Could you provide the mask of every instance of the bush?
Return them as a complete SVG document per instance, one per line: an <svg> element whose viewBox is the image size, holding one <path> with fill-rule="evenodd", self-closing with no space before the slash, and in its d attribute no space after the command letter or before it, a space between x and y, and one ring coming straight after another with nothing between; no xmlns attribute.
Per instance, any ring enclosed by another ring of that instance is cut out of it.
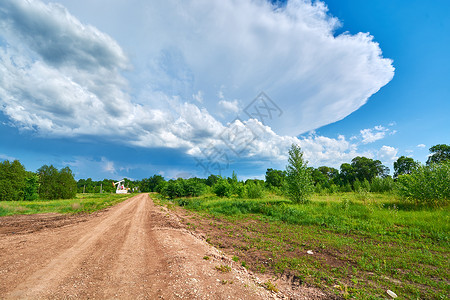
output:
<svg viewBox="0 0 450 300"><path fill-rule="evenodd" d="M232 187L228 181L227 180L220 177L213 187L213 190L216 195L220 197L230 197L232 193Z"/></svg>
<svg viewBox="0 0 450 300"><path fill-rule="evenodd" d="M243 183L241 182L239 182L234 188L234 192L238 197L239 198L244 198L246 194L246 189Z"/></svg>
<svg viewBox="0 0 450 300"><path fill-rule="evenodd" d="M161 193L159 194L166 195L167 188L168 184L166 181L164 181L160 182L154 189L154 192Z"/></svg>
<svg viewBox="0 0 450 300"><path fill-rule="evenodd" d="M352 187L350 183L346 183L346 184L340 187L340 191L343 192L353 192L353 191Z"/></svg>
<svg viewBox="0 0 450 300"><path fill-rule="evenodd" d="M368 180L366 179L362 180L364 181L358 181L360 180L356 179L353 184L354 191L359 193L362 192L369 192L370 190L370 184Z"/></svg>
<svg viewBox="0 0 450 300"><path fill-rule="evenodd" d="M247 196L248 198L253 199L259 198L263 198L264 194L264 190L263 186L257 183L255 183L251 181L250 181L245 185Z"/></svg>
<svg viewBox="0 0 450 300"><path fill-rule="evenodd" d="M383 193L390 192L394 189L395 185L394 180L389 175L388 177L381 178L383 177L377 177L373 179L371 184L370 187L370 191L372 192L379 193Z"/></svg>
<svg viewBox="0 0 450 300"><path fill-rule="evenodd" d="M184 193L183 196L186 197L195 197L199 196L203 194L206 187L205 183L200 182L198 178L192 178L183 180L182 181Z"/></svg>
<svg viewBox="0 0 450 300"><path fill-rule="evenodd" d="M183 197L185 194L185 193L182 182L178 180L170 180L167 185L163 193L165 195L172 199L179 197Z"/></svg>
<svg viewBox="0 0 450 300"><path fill-rule="evenodd" d="M404 200L412 202L418 205L423 205L437 207L447 205L450 199L450 162L446 162L439 164L432 164L428 166L420 166L410 174L406 175L400 175L397 180L398 186L398 191Z"/></svg>
<svg viewBox="0 0 450 300"><path fill-rule="evenodd" d="M333 184L332 183L328 189L328 193L330 194L334 194L339 192L339 187L337 185Z"/></svg>

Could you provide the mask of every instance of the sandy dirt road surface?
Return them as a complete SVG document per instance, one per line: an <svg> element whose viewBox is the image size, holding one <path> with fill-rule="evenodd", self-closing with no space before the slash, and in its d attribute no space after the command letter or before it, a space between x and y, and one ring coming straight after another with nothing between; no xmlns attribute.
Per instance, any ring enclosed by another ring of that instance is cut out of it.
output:
<svg viewBox="0 0 450 300"><path fill-rule="evenodd" d="M172 213L154 204L147 194L139 194L109 209L88 216L69 216L51 215L8 217L0 218L0 299L68 299L72 298L93 299L266 299L286 298L280 293L275 294L261 287L261 282L243 268L201 239L196 237L183 227ZM232 267L229 272L221 272L215 268L221 265Z"/></svg>

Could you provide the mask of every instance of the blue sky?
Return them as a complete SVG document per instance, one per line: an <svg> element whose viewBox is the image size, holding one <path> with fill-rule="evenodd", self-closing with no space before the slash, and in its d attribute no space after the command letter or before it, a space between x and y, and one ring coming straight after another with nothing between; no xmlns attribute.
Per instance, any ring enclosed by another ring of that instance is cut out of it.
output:
<svg viewBox="0 0 450 300"><path fill-rule="evenodd" d="M139 179L156 174L172 177L207 176L209 172L230 175L234 169L241 178L262 178L267 168L284 169L287 150L292 143L300 144L311 166L326 165L336 167L358 155L379 159L389 168L398 156L407 155L424 163L431 145L449 143L450 49L449 1L367 1L347 0L310 1L293 0L273 5L264 0L218 1L115 1L14 1L6 0L0 6L0 159L18 159L32 172L44 164L71 167L77 178L128 178Z"/></svg>

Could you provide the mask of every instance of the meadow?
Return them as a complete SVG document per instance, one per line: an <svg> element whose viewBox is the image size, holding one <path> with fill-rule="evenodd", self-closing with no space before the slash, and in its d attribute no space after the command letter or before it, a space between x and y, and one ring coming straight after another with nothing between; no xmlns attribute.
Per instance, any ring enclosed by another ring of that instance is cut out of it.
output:
<svg viewBox="0 0 450 300"><path fill-rule="evenodd" d="M121 202L133 196L133 194L108 194L110 193L96 194L84 194L78 193L74 199L45 200L27 201L0 201L0 216L4 216L28 214L49 213L67 213L71 214L82 213L89 213L109 207Z"/></svg>
<svg viewBox="0 0 450 300"><path fill-rule="evenodd" d="M308 204L294 204L282 197L267 192L263 199L249 199L221 198L209 193L202 196L171 200L161 197L156 201L169 207L183 206L190 213L184 222L192 229L207 235L207 241L220 248L242 264L254 271L292 278L299 283L314 285L344 298L371 299L389 298L386 291L394 291L400 298L417 299L447 299L450 293L449 253L450 212L447 205L439 208L421 207L402 201L393 194L381 194L365 192L353 192L328 195L314 195Z"/></svg>

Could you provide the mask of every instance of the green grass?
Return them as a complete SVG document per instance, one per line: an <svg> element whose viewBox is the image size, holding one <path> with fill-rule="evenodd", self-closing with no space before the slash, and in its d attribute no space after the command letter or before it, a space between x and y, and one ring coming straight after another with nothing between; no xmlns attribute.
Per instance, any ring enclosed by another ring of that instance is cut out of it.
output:
<svg viewBox="0 0 450 300"><path fill-rule="evenodd" d="M133 194L77 194L76 199L45 200L31 201L0 201L0 216L4 216L24 214L51 213L68 213L72 214L79 213L89 213L109 207L121 202L133 196Z"/></svg>
<svg viewBox="0 0 450 300"><path fill-rule="evenodd" d="M449 252L450 213L448 207L436 209L415 207L409 204L405 204L393 195L345 193L336 195L315 195L310 204L296 205L280 197L271 196L262 200L222 199L209 195L204 197L176 200L177 203L192 211L196 211L204 218L211 220L210 224L223 232L222 237L211 237L211 243L224 247L227 241L225 237L235 236L235 241L228 246L231 252L243 261L254 261L249 267L254 270L270 271L276 274L291 273L304 281L347 298L370 299L387 298L386 290L390 289L402 298L415 299L446 299L450 293ZM314 255L305 254L307 250L313 250Z"/></svg>

